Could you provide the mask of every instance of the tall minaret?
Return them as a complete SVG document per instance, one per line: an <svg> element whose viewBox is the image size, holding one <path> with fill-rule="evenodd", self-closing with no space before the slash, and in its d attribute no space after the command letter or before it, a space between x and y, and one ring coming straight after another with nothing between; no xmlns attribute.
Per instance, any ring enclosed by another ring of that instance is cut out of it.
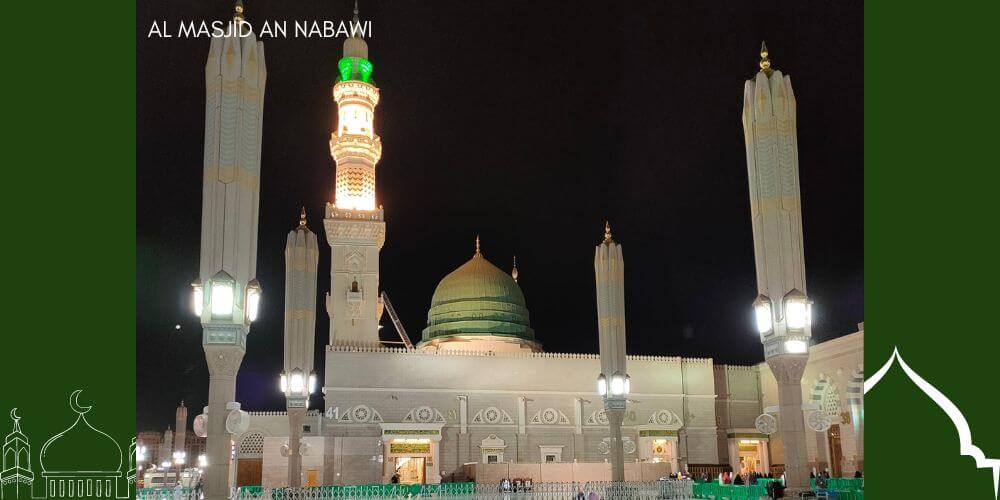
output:
<svg viewBox="0 0 1000 500"><path fill-rule="evenodd" d="M754 303L756 323L764 348L765 357L778 382L781 439L784 447L786 484L793 490L808 488L807 460L800 384L808 353L811 325L810 303L806 294L796 128L796 103L789 77L771 68L766 46L762 44L760 70L753 79L745 82L743 112L757 281L759 294Z"/></svg>
<svg viewBox="0 0 1000 500"><path fill-rule="evenodd" d="M288 486L301 487L301 456L299 447L303 423L308 407L309 397L315 388L314 357L318 251L317 236L307 227L306 212L303 206L298 226L288 234L285 250L285 305L284 328L284 361L280 387L285 395L290 428L288 451L289 464L288 471Z"/></svg>
<svg viewBox="0 0 1000 500"><path fill-rule="evenodd" d="M31 447L27 436L23 433L19 423L21 418L17 415L17 408L13 408L9 413L13 423L12 431L6 435L2 445L0 476L0 498L32 498L32 491L34 475L31 463Z"/></svg>
<svg viewBox="0 0 1000 500"><path fill-rule="evenodd" d="M354 34L344 42L343 57L339 62L339 78L332 91L338 107L337 127L331 135L330 150L336 164L335 202L326 205L324 225L331 250L331 285L326 304L327 312L330 317L330 344L378 345L378 324L382 311L382 303L379 293L379 253L385 241L384 213L380 205L376 205L375 180L376 167L381 155L381 142L374 129L374 112L379 100L379 90L371 79L372 65L368 58L368 47L359 30L355 29ZM360 27L355 3L353 28Z"/></svg>
<svg viewBox="0 0 1000 500"><path fill-rule="evenodd" d="M206 68L206 109L200 278L194 284L195 308L203 327L203 346L210 374L208 404L207 443L207 467L204 484L205 497L209 499L225 499L229 491L229 463L231 436L226 428L227 404L234 402L236 377L244 355L250 323L255 319L260 299L260 287L255 278L257 250L261 137L266 71L263 46L243 22L243 5L238 0L233 18L231 36L212 37Z"/></svg>
<svg viewBox="0 0 1000 500"><path fill-rule="evenodd" d="M175 413L175 426L176 432L174 436L174 441L173 445L174 451L185 451L186 428L188 413L183 401L182 400Z"/></svg>

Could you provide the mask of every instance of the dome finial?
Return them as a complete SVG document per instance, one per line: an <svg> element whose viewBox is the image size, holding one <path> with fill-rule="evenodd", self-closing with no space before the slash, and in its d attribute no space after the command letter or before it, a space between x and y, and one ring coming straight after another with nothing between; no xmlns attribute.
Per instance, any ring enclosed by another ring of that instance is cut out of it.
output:
<svg viewBox="0 0 1000 500"><path fill-rule="evenodd" d="M481 255L480 238L478 234L477 235L475 241L475 255L477 256Z"/></svg>
<svg viewBox="0 0 1000 500"><path fill-rule="evenodd" d="M299 226L297 227L300 229L306 229L307 227L306 214L306 210L304 206L301 207Z"/></svg>
<svg viewBox="0 0 1000 500"><path fill-rule="evenodd" d="M513 258L513 266L511 274L513 279L514 279L515 283L518 282L518 274L519 276L516 260L516 255L514 255Z"/></svg>
<svg viewBox="0 0 1000 500"><path fill-rule="evenodd" d="M609 221L606 220L605 226L604 243L608 243L608 242L612 241L612 236Z"/></svg>
<svg viewBox="0 0 1000 500"><path fill-rule="evenodd" d="M772 71L771 67L771 63L769 59L769 53L765 41L762 41L760 52L761 61L760 61L759 65L761 69L766 75L770 76Z"/></svg>

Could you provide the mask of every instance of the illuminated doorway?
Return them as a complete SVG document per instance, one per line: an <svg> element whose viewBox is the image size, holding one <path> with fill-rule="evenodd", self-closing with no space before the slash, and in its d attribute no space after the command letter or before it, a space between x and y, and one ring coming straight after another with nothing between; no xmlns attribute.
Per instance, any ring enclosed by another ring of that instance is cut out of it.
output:
<svg viewBox="0 0 1000 500"><path fill-rule="evenodd" d="M425 484L425 458L421 457L397 457L395 460L395 473L398 475L400 484Z"/></svg>
<svg viewBox="0 0 1000 500"><path fill-rule="evenodd" d="M840 424L830 426L827 432L828 442L830 453L831 475L834 477L842 477L842 465L843 452L841 446L841 439Z"/></svg>
<svg viewBox="0 0 1000 500"><path fill-rule="evenodd" d="M738 443L738 449L740 473L747 474L756 472L763 473L762 444L759 440L748 439L750 440L740 440Z"/></svg>

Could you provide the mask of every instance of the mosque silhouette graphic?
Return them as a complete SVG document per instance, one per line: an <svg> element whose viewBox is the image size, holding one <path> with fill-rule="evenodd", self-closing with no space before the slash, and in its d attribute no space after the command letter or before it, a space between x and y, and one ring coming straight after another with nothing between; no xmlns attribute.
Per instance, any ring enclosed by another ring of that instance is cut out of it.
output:
<svg viewBox="0 0 1000 500"><path fill-rule="evenodd" d="M85 416L93 407L80 405L79 398L82 390L76 390L70 395L69 406L77 416L70 426L50 438L43 444L38 457L41 470L41 481L36 496L34 485L35 477L31 465L31 447L27 436L22 430L16 408L11 410L10 416L13 421L13 429L5 438L3 448L3 467L0 471L0 485L2 489L2 499L91 498L128 498L132 485L122 487L121 482L124 476L134 481L134 458L130 458L128 471L122 471L123 461L121 446L111 436L93 426Z"/></svg>

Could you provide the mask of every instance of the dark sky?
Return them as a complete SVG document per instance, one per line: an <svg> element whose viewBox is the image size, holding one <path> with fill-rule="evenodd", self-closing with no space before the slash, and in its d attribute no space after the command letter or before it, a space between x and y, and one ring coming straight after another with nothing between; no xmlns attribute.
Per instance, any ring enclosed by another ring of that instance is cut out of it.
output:
<svg viewBox="0 0 1000 500"><path fill-rule="evenodd" d="M592 254L608 218L625 254L629 353L713 357L718 363L757 363L763 352L752 326L751 303L756 294L741 108L743 81L756 73L760 40L767 39L774 67L791 76L798 101L798 137L808 285L815 307L814 336L818 342L851 332L863 318L863 18L862 2L739 1L725 2L595 2L363 0L360 17L373 23L370 55L382 96L375 123L385 148L377 172L378 202L384 204L388 238L381 254L381 287L389 293L411 338L419 338L437 281L472 256L475 234L481 234L485 256L505 270L515 255L537 339L553 352L598 352ZM201 328L189 309L189 284L198 274L204 131L204 71L209 39L146 39L151 22L230 18L230 1L175 0L137 3L137 425L140 430L167 428L178 400L186 399L192 418L206 402L208 373L201 346ZM282 409L276 381L282 363L283 246L303 204L320 239L319 294L329 289L329 250L320 223L323 205L332 200L334 165L327 145L336 115L331 93L343 39L265 39L268 76L264 112L257 276L264 287L263 311L252 329L236 392L245 409ZM350 0L312 2L246 0L248 20L338 20L350 17ZM317 296L317 371L322 374L323 345L328 342L328 320ZM396 340L387 316L382 338Z"/></svg>

